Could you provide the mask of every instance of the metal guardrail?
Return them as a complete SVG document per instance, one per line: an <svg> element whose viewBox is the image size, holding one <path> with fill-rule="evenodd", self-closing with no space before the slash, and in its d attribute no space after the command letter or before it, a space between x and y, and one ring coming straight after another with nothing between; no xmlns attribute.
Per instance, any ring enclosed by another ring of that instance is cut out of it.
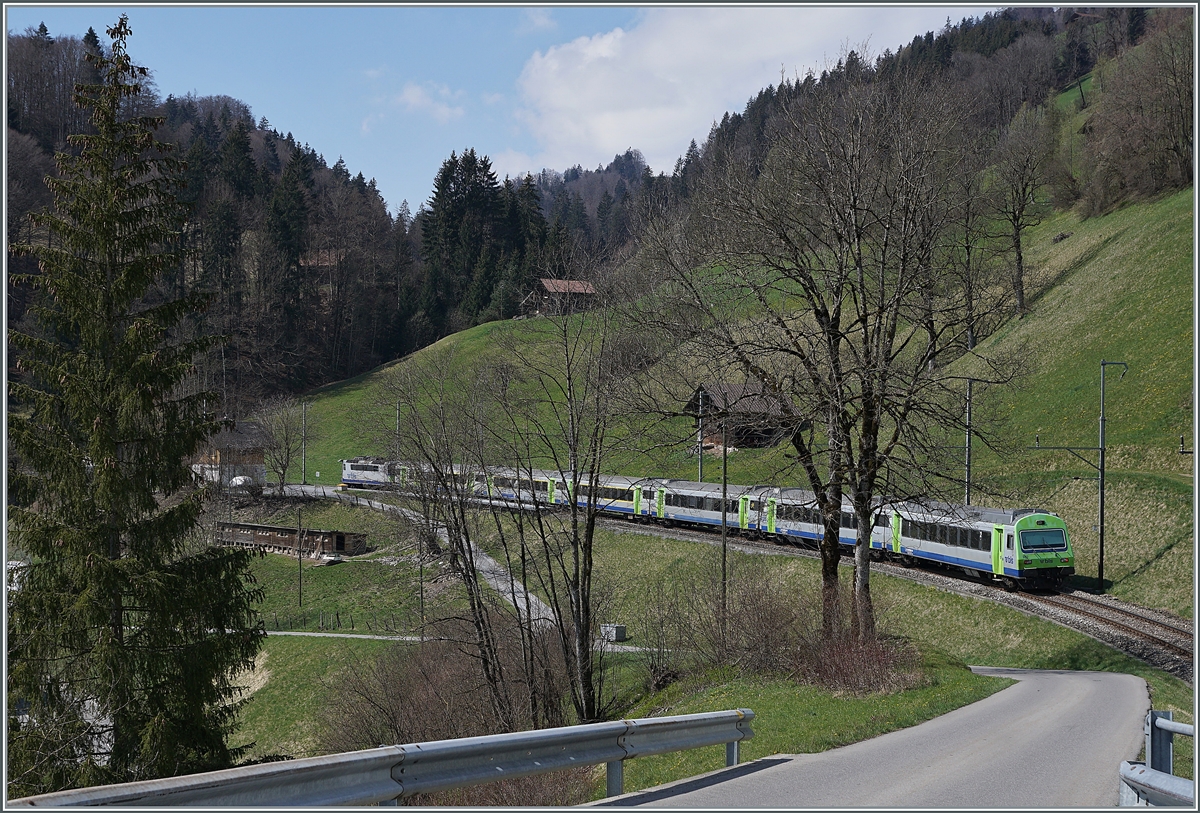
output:
<svg viewBox="0 0 1200 813"><path fill-rule="evenodd" d="M116 805L146 807L174 806L285 807L387 804L399 798L588 765L607 764L607 796L619 795L623 788L623 760L726 743L726 765L737 765L740 741L751 738L754 714L749 708L708 713L619 721L387 747L242 767L185 776L63 791L7 801L10 808Z"/></svg>
<svg viewBox="0 0 1200 813"><path fill-rule="evenodd" d="M1152 710L1147 713L1144 725L1146 738L1145 763L1122 762L1119 768L1120 786L1119 806L1195 806L1194 781L1173 775L1173 734L1194 737L1194 726L1173 721L1173 712Z"/></svg>

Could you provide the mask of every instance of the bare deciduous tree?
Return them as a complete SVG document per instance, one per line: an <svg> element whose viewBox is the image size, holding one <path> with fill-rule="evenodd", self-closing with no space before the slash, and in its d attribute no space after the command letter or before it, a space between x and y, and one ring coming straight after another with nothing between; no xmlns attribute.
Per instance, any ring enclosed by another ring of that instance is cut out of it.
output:
<svg viewBox="0 0 1200 813"><path fill-rule="evenodd" d="M1040 223L1043 209L1039 206L1038 194L1047 181L1046 171L1051 158L1050 135L1046 114L1042 109L1025 106L1021 108L1002 134L993 157L998 195L997 216L1006 224L1013 254L1013 264L1011 281L1018 319L1026 314L1025 289L1025 273L1023 239L1027 229Z"/></svg>
<svg viewBox="0 0 1200 813"><path fill-rule="evenodd" d="M790 439L796 460L819 504L825 528L821 544L825 633L833 635L838 612L838 564L843 495L853 504L857 522L853 614L859 638L869 640L875 633L869 587L869 540L885 495L924 493L930 482L921 469L947 428L962 426L961 383L944 366L964 352L966 327L962 294L944 273L950 261L946 246L953 228L951 185L961 144L953 131L962 114L944 88L923 76L898 75L831 82L796 96L785 110L777 143L755 178L736 162L711 170L699 202L680 223L661 222L647 230L646 257L667 280L646 304L645 320L663 323L705 350L762 382L764 390L792 399L816 430L804 431L799 420Z"/></svg>
<svg viewBox="0 0 1200 813"><path fill-rule="evenodd" d="M274 397L265 402L254 414L254 420L259 423L272 442L264 451L265 462L269 470L277 476L279 493L283 493L289 471L294 470L306 444L319 437L313 418L306 415L304 404L293 396L284 395Z"/></svg>

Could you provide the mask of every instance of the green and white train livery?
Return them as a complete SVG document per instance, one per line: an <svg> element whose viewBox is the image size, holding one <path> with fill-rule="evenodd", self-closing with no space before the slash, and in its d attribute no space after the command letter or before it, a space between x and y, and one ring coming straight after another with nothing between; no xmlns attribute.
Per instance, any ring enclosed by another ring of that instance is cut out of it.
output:
<svg viewBox="0 0 1200 813"><path fill-rule="evenodd" d="M559 472L495 468L472 472L456 469L454 479L481 501L510 503L525 507L594 504L600 511L636 521L715 528L724 524L735 533L775 539L783 543L815 545L824 535L823 519L811 491L765 485L729 485L724 495L719 484L667 479L604 475L589 483L572 484ZM964 505L903 503L879 508L869 536L872 557L909 564L923 563L962 571L973 577L999 581L1010 587L1055 587L1074 572L1074 557L1066 525L1056 514L1038 509L1007 510ZM343 486L411 488L420 468L370 457L343 461ZM858 517L847 500L840 511L840 544L852 549L858 537Z"/></svg>

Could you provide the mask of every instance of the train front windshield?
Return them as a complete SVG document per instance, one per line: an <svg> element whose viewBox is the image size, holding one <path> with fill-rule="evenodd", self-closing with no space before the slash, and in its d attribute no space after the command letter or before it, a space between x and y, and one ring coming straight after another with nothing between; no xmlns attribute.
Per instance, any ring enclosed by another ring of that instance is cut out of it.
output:
<svg viewBox="0 0 1200 813"><path fill-rule="evenodd" d="M1042 530L1026 530L1020 532L1020 543L1022 551L1037 551L1066 550L1066 544L1065 535L1063 529L1046 529Z"/></svg>

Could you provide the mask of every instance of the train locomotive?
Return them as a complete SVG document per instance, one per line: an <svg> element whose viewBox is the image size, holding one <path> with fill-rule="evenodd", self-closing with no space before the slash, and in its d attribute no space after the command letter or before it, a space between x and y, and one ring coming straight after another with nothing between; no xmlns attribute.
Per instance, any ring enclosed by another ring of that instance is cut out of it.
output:
<svg viewBox="0 0 1200 813"><path fill-rule="evenodd" d="M478 472L459 472L460 481L481 501L550 506L564 505L573 499L582 506L590 499L605 513L636 521L714 529L725 523L731 532L753 538L769 538L785 544L816 546L824 532L821 515L811 491L767 485L729 485L723 513L721 485L672 479L604 476L592 487L583 484L574 495L558 473L545 471L521 472L500 467ZM1056 514L1040 509L1000 509L939 503L904 503L880 507L870 534L871 555L877 559L936 566L960 571L973 578L1002 582L1006 587L1030 589L1056 587L1074 572L1074 557L1066 524ZM357 488L405 488L414 469L406 464L362 457L343 461L342 485ZM859 519L848 501L843 502L840 541L845 551L854 549Z"/></svg>

